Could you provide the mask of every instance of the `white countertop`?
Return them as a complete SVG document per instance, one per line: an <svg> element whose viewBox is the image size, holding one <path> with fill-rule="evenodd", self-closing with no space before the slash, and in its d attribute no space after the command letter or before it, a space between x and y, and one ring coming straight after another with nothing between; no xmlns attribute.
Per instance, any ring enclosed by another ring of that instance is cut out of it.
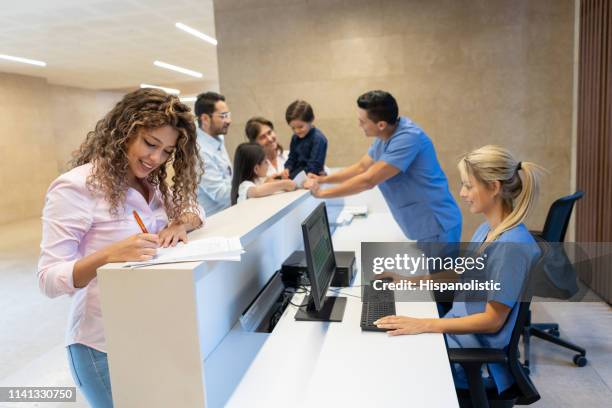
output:
<svg viewBox="0 0 612 408"><path fill-rule="evenodd" d="M297 306L289 306L273 332L266 340L227 404L231 407L334 406L367 407L384 406L449 407L458 406L443 336L439 334L391 337L381 332L363 332L360 327L361 301L358 275L352 288L340 288L338 295L348 298L342 323L294 321ZM403 235L389 213L370 213L367 218L355 218L350 225L339 227L333 237L334 250L355 250L359 263L360 241L406 241ZM396 307L397 313L417 317L438 317L435 303L397 302ZM295 297L294 304L301 300L301 295ZM328 295L335 295L332 288Z"/></svg>
<svg viewBox="0 0 612 408"><path fill-rule="evenodd" d="M258 198L250 199L226 209L207 218L203 227L189 233L189 239L198 239L210 237L239 237L243 246L245 246L257 237L259 233L269 227L269 225L279 220L302 202L311 196L310 192L304 189ZM202 263L213 263L217 261L172 263L172 270L192 270ZM124 269L124 263L111 263L100 267L105 270L113 270ZM167 269L169 265L150 265L138 269Z"/></svg>

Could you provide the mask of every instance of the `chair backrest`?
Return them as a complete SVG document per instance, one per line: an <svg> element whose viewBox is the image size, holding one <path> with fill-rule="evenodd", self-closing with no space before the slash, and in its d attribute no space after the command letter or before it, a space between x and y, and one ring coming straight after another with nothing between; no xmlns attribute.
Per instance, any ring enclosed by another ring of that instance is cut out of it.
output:
<svg viewBox="0 0 612 408"><path fill-rule="evenodd" d="M523 368L520 361L519 344L520 339L528 320L530 312L531 294L532 280L537 276L543 272L543 266L545 262L546 256L550 250L550 245L545 241L540 238L535 237L541 252L539 259L530 271L524 284L524 292L521 297L517 317L508 347L508 365L516 384L519 394L516 399L522 404L527 405L540 399L540 395Z"/></svg>
<svg viewBox="0 0 612 408"><path fill-rule="evenodd" d="M518 349L519 339L523 331L529 315L530 302L521 302L516 322L508 348L508 365L514 379L518 394L515 399L523 405L528 405L540 399L539 393L522 366Z"/></svg>
<svg viewBox="0 0 612 408"><path fill-rule="evenodd" d="M564 242L565 236L571 215L575 202L583 197L584 193L582 191L578 191L571 195L560 198L553 203L550 208L542 231L542 238L549 242Z"/></svg>

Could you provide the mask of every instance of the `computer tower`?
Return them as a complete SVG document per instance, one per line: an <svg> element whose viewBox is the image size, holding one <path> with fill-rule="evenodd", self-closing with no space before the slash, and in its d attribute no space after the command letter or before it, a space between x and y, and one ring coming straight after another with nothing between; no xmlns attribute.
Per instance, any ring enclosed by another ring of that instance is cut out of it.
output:
<svg viewBox="0 0 612 408"><path fill-rule="evenodd" d="M300 285L309 285L305 255L304 251L294 251L286 260L283 264L281 269L282 279L285 285L291 287L296 287ZM356 260L354 251L335 251L334 254L336 262L336 269L333 277L330 286L335 287L348 287L353 280L356 273Z"/></svg>

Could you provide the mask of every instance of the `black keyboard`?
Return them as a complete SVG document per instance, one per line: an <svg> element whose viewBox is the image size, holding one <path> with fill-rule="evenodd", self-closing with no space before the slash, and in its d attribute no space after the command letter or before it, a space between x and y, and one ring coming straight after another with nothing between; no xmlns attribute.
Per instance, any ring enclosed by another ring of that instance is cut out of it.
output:
<svg viewBox="0 0 612 408"><path fill-rule="evenodd" d="M391 290L375 290L371 285L365 285L363 289L362 306L361 321L360 325L362 330L367 331L387 331L388 329L379 328L373 324L373 322L385 316L396 314L394 292Z"/></svg>

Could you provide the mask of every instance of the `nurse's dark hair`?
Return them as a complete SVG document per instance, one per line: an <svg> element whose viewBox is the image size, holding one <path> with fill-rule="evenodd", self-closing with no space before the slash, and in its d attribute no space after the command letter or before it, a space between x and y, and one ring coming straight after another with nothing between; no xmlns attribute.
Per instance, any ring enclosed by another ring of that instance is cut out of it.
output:
<svg viewBox="0 0 612 408"><path fill-rule="evenodd" d="M492 145L487 145L464 155L460 160L458 166L462 179L472 176L479 182L492 189L495 181L501 183L499 193L504 209L508 214L496 228L490 232L485 242L493 242L504 232L515 227L523 222L533 209L539 192L540 184L540 177L544 169L533 162L519 161L514 158L510 151L500 146Z"/></svg>
<svg viewBox="0 0 612 408"><path fill-rule="evenodd" d="M264 162L266 158L264 150L258 143L241 143L236 149L234 156L234 170L231 188L231 204L234 205L237 203L238 195L238 188L243 181L254 181L258 177L255 171L255 166Z"/></svg>
<svg viewBox="0 0 612 408"><path fill-rule="evenodd" d="M398 105L394 97L388 92L380 90L374 90L362 94L357 100L357 104L359 108L366 110L369 119L376 123L382 121L384 121L392 125L397 122L399 113Z"/></svg>
<svg viewBox="0 0 612 408"><path fill-rule="evenodd" d="M294 120L300 120L308 123L313 122L315 118L313 110L311 105L307 102L303 100L295 100L288 106L286 112L285 117L287 124Z"/></svg>
<svg viewBox="0 0 612 408"><path fill-rule="evenodd" d="M215 110L215 106L218 101L225 101L225 97L218 93L210 91L198 95L194 104L194 110L198 123L200 127L202 126L201 119L201 114L206 114L211 117Z"/></svg>
<svg viewBox="0 0 612 408"><path fill-rule="evenodd" d="M251 117L247 122L245 126L245 134L250 143L257 143L257 139L261 130L262 126L269 126L273 131L274 126L271 121L262 117ZM283 147L277 141L277 150L281 155L283 152Z"/></svg>
<svg viewBox="0 0 612 408"><path fill-rule="evenodd" d="M203 172L203 163L199 155L193 114L188 106L180 102L179 98L157 89L143 88L126 94L96 125L94 129L88 133L85 140L74 153L70 164L72 168L89 163L93 164L93 171L86 181L89 191L102 193L109 204L111 215L119 216L119 209L124 205L128 184L128 173L129 167L127 153L129 147L141 132L166 126L170 126L178 132L176 147L166 162L150 173L147 179L152 185L159 187L167 214L170 220L176 219L186 212L199 213L196 193L200 178ZM168 183L167 165L172 165L173 172L172 182Z"/></svg>

